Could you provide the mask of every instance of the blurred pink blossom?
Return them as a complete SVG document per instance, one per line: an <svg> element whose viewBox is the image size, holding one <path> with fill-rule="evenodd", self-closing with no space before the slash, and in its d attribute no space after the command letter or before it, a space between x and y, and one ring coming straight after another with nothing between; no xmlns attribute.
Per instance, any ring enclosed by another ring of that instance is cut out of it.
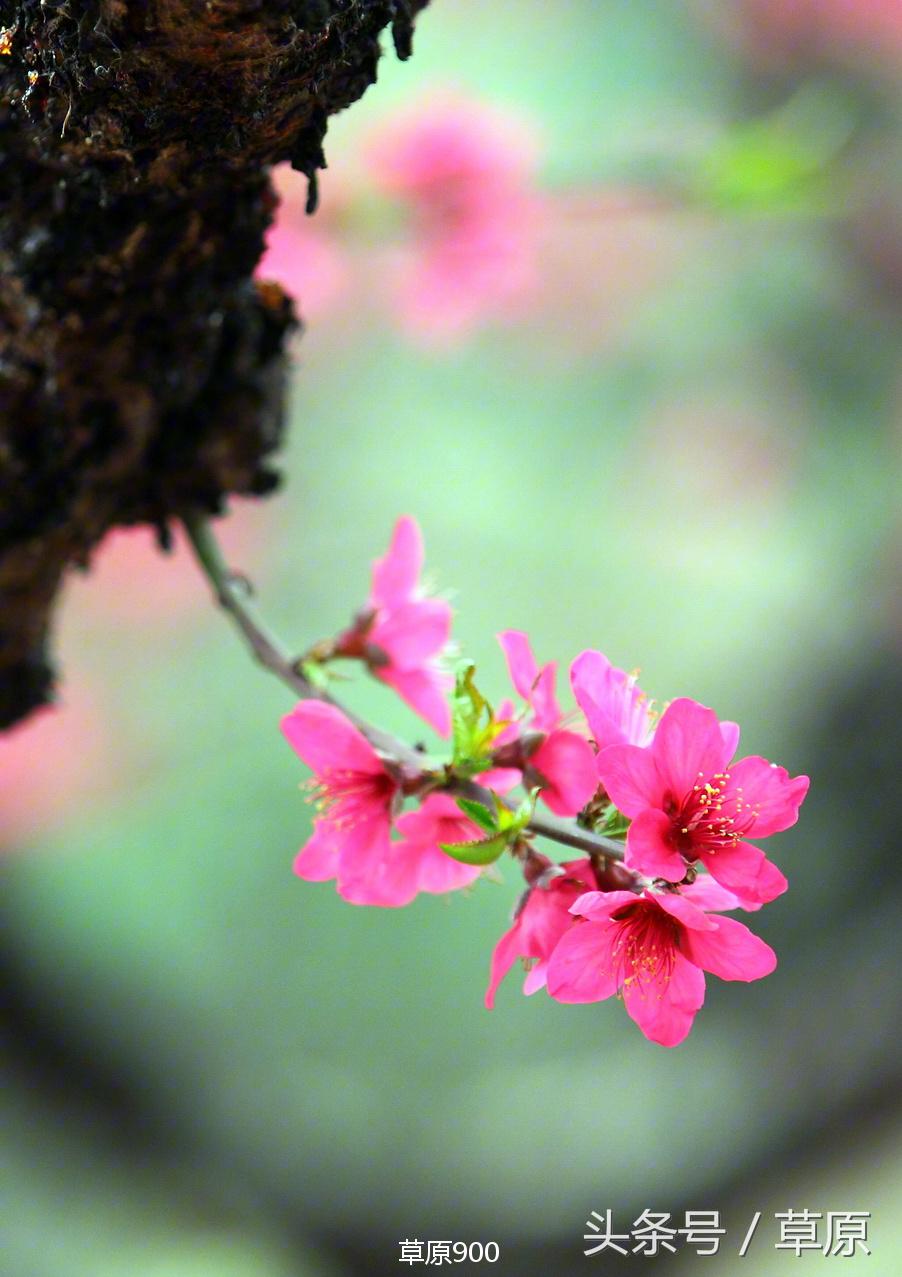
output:
<svg viewBox="0 0 902 1277"><path fill-rule="evenodd" d="M823 56L834 57L843 61L865 53L877 69L881 63L896 67L902 58L902 4L897 0L735 0L732 5L709 5L711 18L754 59L765 64Z"/></svg>
<svg viewBox="0 0 902 1277"><path fill-rule="evenodd" d="M62 701L38 711L22 724L0 735L0 849L4 850L48 832L80 807L101 796L109 789L111 780L110 755L101 717L85 691L69 682Z"/></svg>
<svg viewBox="0 0 902 1277"><path fill-rule="evenodd" d="M146 525L130 528L116 528L110 531L92 557L89 574L83 579L72 577L82 605L93 613L99 606L120 621L136 625L165 629L176 619L181 624L193 614L201 621L209 614L209 589L202 577L184 534L178 526L172 528L172 549L166 553L159 548L155 531ZM235 501L228 516L216 525L216 533L230 567L248 572L253 565L251 561L260 551L262 541L256 503Z"/></svg>
<svg viewBox="0 0 902 1277"><path fill-rule="evenodd" d="M384 124L372 137L365 157L379 190L406 206L410 219L410 239L399 252L396 299L400 321L413 340L436 345L451 343L484 321L517 313L529 300L537 281L537 235L543 208L535 188L537 141L524 122L509 117L462 94L445 93L417 103Z"/></svg>
<svg viewBox="0 0 902 1277"><path fill-rule="evenodd" d="M314 217L305 214L307 180L284 164L274 171L274 182L281 201L275 219L267 235L266 250L254 273L258 279L275 281L296 299L305 318L316 318L330 310L347 293L351 280L350 261L330 220L328 203ZM335 201L335 184L331 183L330 196Z"/></svg>

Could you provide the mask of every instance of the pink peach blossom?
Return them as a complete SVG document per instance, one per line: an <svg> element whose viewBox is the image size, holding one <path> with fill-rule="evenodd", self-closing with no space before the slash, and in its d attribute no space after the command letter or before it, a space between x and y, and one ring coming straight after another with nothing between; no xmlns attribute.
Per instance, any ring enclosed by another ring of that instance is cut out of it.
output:
<svg viewBox="0 0 902 1277"><path fill-rule="evenodd" d="M428 795L417 810L403 813L395 823L402 840L393 844L391 855L395 863L394 878L399 885L406 880L410 900L420 891L439 894L469 885L482 873L481 867L461 863L444 852L439 845L474 841L484 836L483 831L465 816L453 798L449 794L437 793Z"/></svg>
<svg viewBox="0 0 902 1277"><path fill-rule="evenodd" d="M536 142L521 121L513 121L463 95L442 94L385 123L371 142L367 158L378 187L410 210L411 238L401 260L397 300L402 323L415 341L443 343L460 336L485 318L503 315L524 304L537 280L537 231L542 209L534 189Z"/></svg>
<svg viewBox="0 0 902 1277"><path fill-rule="evenodd" d="M518 957L529 964L523 991L529 996L545 985L548 961L562 936L573 924L574 920L570 912L571 906L589 890L594 890L597 885L591 863L587 858L563 863L563 872L531 887L521 903L512 926L501 938L493 951L490 970L490 979L485 998L485 1007L492 1009L497 988Z"/></svg>
<svg viewBox="0 0 902 1277"><path fill-rule="evenodd" d="M574 695L587 720L591 734L599 751L612 744L628 744L643 747L649 743L654 732L655 720L648 697L638 686L636 677L616 667L600 651L586 650L572 662L570 674Z"/></svg>
<svg viewBox="0 0 902 1277"><path fill-rule="evenodd" d="M806 776L791 778L786 771L755 755L730 764L739 740L736 724L721 724L714 712L685 697L674 701L662 716L650 745L644 749L629 744L611 745L597 755L598 776L612 801L631 821L627 836L626 864L648 875L680 883L688 866L699 859L718 882L741 899L758 904L770 901L786 889L786 878L745 836L765 837L793 826L810 783Z"/></svg>
<svg viewBox="0 0 902 1277"><path fill-rule="evenodd" d="M374 563L370 597L366 608L353 628L340 637L336 645L336 654L366 658L373 674L396 691L401 698L442 736L450 735L451 719L448 697L454 678L441 666L441 655L450 637L451 607L445 600L424 596L419 582L424 556L422 538L417 521L406 515L397 520L388 554Z"/></svg>
<svg viewBox="0 0 902 1277"><path fill-rule="evenodd" d="M364 736L338 708L321 701L303 702L281 720L282 731L292 748L314 773L316 794L320 811L314 823L314 832L294 861L294 873L308 881L337 880L337 892L350 903L388 905L404 903L405 884L394 881L390 838L393 808L400 788Z"/></svg>
<svg viewBox="0 0 902 1277"><path fill-rule="evenodd" d="M705 970L727 980L753 981L773 972L777 957L767 944L734 919L714 917L692 900L692 887L678 893L645 891L640 897L630 891L586 892L571 905L570 912L582 920L562 933L547 963L547 988L552 998L565 1003L594 1003L621 992L628 1013L648 1039L666 1046L676 1046L687 1036L705 995Z"/></svg>
<svg viewBox="0 0 902 1277"><path fill-rule="evenodd" d="M502 203L490 219L483 212L460 218L459 224L440 235L421 230L418 253L400 272L396 289L396 302L400 324L409 340L423 346L445 348L463 340L475 329L492 320L512 320L518 318L518 302L524 304L538 284L538 267L531 254L532 225L537 214L528 206Z"/></svg>
<svg viewBox="0 0 902 1277"><path fill-rule="evenodd" d="M420 100L381 122L369 141L365 159L381 187L397 197L426 202L436 210L492 202L495 189L521 189L535 171L538 147L534 132L521 117L513 117L466 94L446 89Z"/></svg>
<svg viewBox="0 0 902 1277"><path fill-rule="evenodd" d="M509 630L499 634L498 639L506 658L512 682L516 690L529 707L530 713L523 724L515 724L498 738L498 745L510 747L512 740L519 740L524 747L537 733L541 738L538 744L529 743L528 754L523 766L525 783L540 785L540 796L549 808L558 815L571 816L577 814L593 795L597 787L595 756L587 741L575 733L560 727L563 717L555 692L556 663L550 662L539 670L526 633ZM505 717L506 704L499 708L499 716Z"/></svg>
<svg viewBox="0 0 902 1277"><path fill-rule="evenodd" d="M559 726L563 716L556 694L556 662L550 662L539 668L535 659L528 637L523 631L507 630L498 634L497 638L506 660L510 677L516 692L531 708L530 727L543 732L550 732Z"/></svg>

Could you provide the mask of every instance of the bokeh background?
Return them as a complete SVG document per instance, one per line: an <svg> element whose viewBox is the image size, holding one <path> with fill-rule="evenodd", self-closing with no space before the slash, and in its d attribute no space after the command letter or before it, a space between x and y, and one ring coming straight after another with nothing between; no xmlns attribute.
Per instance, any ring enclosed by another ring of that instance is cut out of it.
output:
<svg viewBox="0 0 902 1277"><path fill-rule="evenodd" d="M276 729L291 700L244 652L182 546L164 558L146 530L115 534L67 592L57 635L66 676L60 707L0 742L0 841L3 845L3 1274L13 1277L332 1277L397 1272L401 1239L497 1240L504 1272L582 1273L584 1220L610 1207L621 1232L643 1211L719 1210L728 1233L705 1273L726 1273L756 1209L763 1218L743 1264L749 1277L790 1269L800 1261L776 1248L775 1210L870 1210L870 1258L802 1260L895 1275L902 1263L898 909L900 900L898 511L902 238L898 178L902 9L892 0L743 0L684 4L665 0L438 0L420 19L415 59L402 66L386 55L378 88L331 129L320 214L303 224L301 179L281 175L285 203L266 270L297 290L309 328L298 346L282 494L262 505L237 503L221 534L232 564L251 575L268 618L298 650L347 624L399 512L419 517L432 579L457 605L456 636L490 695L508 691L495 631L526 628L542 661L598 646L660 699L689 694L743 724L744 747L813 777L801 823L771 847L793 889L751 921L781 956L776 974L750 987L709 981L709 998L687 1043L671 1051L648 1044L615 1002L576 1008L524 997L512 975L491 1014L481 1006L489 955L519 892L515 877L397 911L355 908L290 873L309 828L300 767ZM481 140L486 214L475 249L442 193L412 200L386 166L401 131L434 113ZM429 737L385 688L358 683L345 696L361 713L415 740ZM655 1258L660 1271L687 1272L695 1255Z"/></svg>

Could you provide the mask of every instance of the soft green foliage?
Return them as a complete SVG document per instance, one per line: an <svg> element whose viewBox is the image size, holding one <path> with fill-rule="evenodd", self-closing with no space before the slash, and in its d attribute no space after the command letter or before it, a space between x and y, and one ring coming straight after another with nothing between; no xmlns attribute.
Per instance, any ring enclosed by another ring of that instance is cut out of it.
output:
<svg viewBox="0 0 902 1277"><path fill-rule="evenodd" d="M831 88L812 84L800 89L790 101L768 115L733 126L703 160L691 183L700 200L741 212L793 212L801 215L826 214L836 217L845 211L847 179L838 163L853 134L856 124L850 104Z"/></svg>

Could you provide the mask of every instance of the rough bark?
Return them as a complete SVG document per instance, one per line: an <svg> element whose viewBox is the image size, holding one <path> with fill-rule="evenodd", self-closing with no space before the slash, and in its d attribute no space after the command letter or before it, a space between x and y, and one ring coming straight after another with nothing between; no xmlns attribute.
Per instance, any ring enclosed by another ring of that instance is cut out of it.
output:
<svg viewBox="0 0 902 1277"><path fill-rule="evenodd" d="M251 278L275 204L268 167L287 158L310 179L313 205L327 117L356 99L375 78L381 29L392 23L398 53L409 53L412 15L426 0L147 0L0 0L0 727L14 723L51 695L53 678L47 650L52 604L67 566L84 562L112 525L151 522L164 534L169 521L198 508L219 513L227 493L264 494L278 482L269 460L281 432L285 334L294 322L291 303L275 285L255 285Z"/></svg>

